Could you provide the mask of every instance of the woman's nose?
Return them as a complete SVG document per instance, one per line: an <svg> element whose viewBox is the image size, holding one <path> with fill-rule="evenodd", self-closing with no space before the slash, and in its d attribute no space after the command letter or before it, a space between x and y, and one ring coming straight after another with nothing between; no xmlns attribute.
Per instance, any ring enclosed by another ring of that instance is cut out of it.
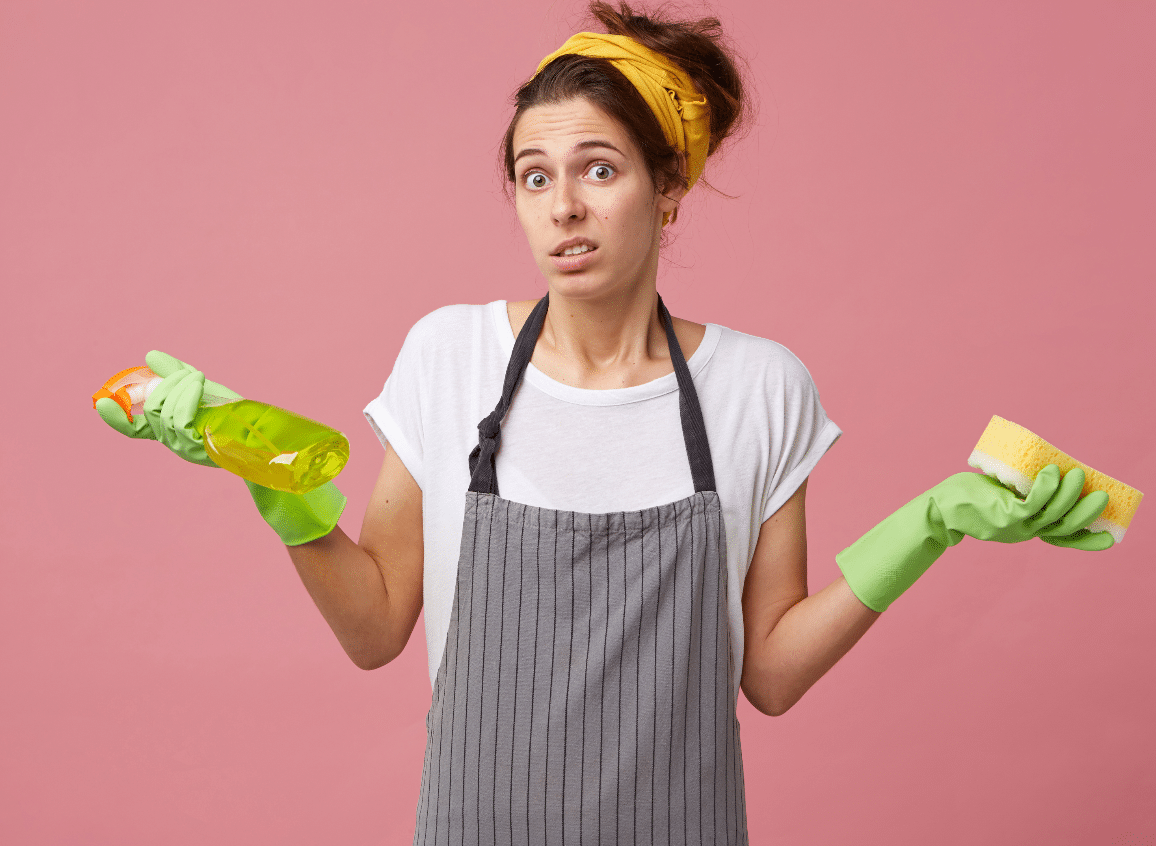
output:
<svg viewBox="0 0 1156 846"><path fill-rule="evenodd" d="M555 221L560 223L568 220L581 219L584 215L584 210L578 186L565 179L560 179L556 184L554 191L552 213Z"/></svg>

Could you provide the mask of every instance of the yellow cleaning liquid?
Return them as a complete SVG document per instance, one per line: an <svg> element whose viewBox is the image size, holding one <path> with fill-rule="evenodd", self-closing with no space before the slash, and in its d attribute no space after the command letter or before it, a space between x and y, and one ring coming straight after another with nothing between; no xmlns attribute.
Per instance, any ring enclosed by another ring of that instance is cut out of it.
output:
<svg viewBox="0 0 1156 846"><path fill-rule="evenodd" d="M305 493L335 478L348 460L349 446L345 436L328 426L280 408L248 399L242 399L217 406L201 407L194 419L194 425L201 434L207 454L219 466L264 487L297 494Z"/></svg>

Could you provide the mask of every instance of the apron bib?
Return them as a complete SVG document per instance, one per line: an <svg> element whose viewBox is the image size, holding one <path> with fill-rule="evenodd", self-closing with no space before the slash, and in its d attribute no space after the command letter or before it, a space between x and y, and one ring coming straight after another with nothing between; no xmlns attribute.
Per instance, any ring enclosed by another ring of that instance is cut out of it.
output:
<svg viewBox="0 0 1156 846"><path fill-rule="evenodd" d="M498 407L479 424L480 442L470 455L471 484L468 490L455 593L446 645L434 685L415 836L415 846L587 844L747 844L744 784L727 615L726 548L720 503L698 398L664 303L658 302L680 391L680 415L696 493L682 500L639 511L596 514L543 509L500 498L494 461L504 419L532 354L548 308L548 293L532 311L515 342Z"/></svg>

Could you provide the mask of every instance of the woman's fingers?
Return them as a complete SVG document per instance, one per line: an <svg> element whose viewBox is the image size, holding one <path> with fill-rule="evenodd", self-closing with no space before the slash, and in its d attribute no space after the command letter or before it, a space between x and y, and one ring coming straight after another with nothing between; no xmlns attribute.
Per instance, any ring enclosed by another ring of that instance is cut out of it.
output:
<svg viewBox="0 0 1156 846"><path fill-rule="evenodd" d="M183 446L189 441L198 439L193 430L193 419L199 407L204 385L204 373L193 369L177 383L167 397L160 412L160 418L166 431Z"/></svg>
<svg viewBox="0 0 1156 846"><path fill-rule="evenodd" d="M145 359L146 364L156 375L166 378L181 370L192 370L191 366L172 356L157 350L153 350L146 354Z"/></svg>
<svg viewBox="0 0 1156 846"><path fill-rule="evenodd" d="M1093 491L1076 501L1056 520L1049 524L1044 523L1038 535L1041 539L1054 546L1078 549L1084 551L1101 551L1111 548L1116 542L1108 531L1090 532L1085 528L1102 515L1109 502L1109 495L1103 491ZM1073 478L1071 485L1077 496L1082 489L1086 476L1081 468L1075 468L1064 477L1064 483ZM1061 504L1068 502L1072 491L1063 491L1059 491L1052 501ZM1044 511L1050 516L1053 502L1049 502L1049 507ZM1080 487L1075 487L1077 480Z"/></svg>
<svg viewBox="0 0 1156 846"><path fill-rule="evenodd" d="M169 441L164 429L164 423L162 419L162 410L167 399L181 382L191 374L192 370L183 370L166 377L155 387L146 399L143 405L143 413L158 440L168 445Z"/></svg>
<svg viewBox="0 0 1156 846"><path fill-rule="evenodd" d="M1040 536L1057 537L1072 535L1080 530L1084 529L1100 516L1106 508L1109 500L1108 494L1103 491L1093 491L1081 499L1059 520L1051 524L1045 524L1038 533Z"/></svg>
<svg viewBox="0 0 1156 846"><path fill-rule="evenodd" d="M149 439L155 439L155 436L146 418L143 414L134 415L133 420L130 422L122 407L114 399L107 397L103 397L96 401L95 407L102 419L111 427L120 433L130 438Z"/></svg>
<svg viewBox="0 0 1156 846"><path fill-rule="evenodd" d="M1037 475L1029 492L1018 510L1027 519L1043 510L1051 500L1061 485L1062 475L1058 465L1046 465Z"/></svg>
<svg viewBox="0 0 1156 846"><path fill-rule="evenodd" d="M167 378L182 371L196 371L195 367L168 354L154 349L145 355L146 365L155 373L163 378ZM225 386L218 383L203 379L203 393L212 397L231 400L241 399L240 395Z"/></svg>
<svg viewBox="0 0 1156 846"><path fill-rule="evenodd" d="M206 453L201 435L194 423L205 392L206 381L203 373L173 357L154 349L146 355L146 363L161 379L142 404L142 412L129 421L120 406L115 401L105 398L97 401L96 408L108 425L129 437L156 439L186 461L207 466L216 466ZM217 397L240 398L226 388L211 382L218 391Z"/></svg>
<svg viewBox="0 0 1156 846"><path fill-rule="evenodd" d="M1036 529L1047 526L1060 520L1076 505L1085 482L1085 472L1079 467L1070 470L1063 476L1056 491L1040 511L1026 521L1026 527ZM1056 467L1056 472L1060 470L1055 464L1048 467Z"/></svg>
<svg viewBox="0 0 1156 846"><path fill-rule="evenodd" d="M1085 530L1081 530L1070 536L1064 537L1053 537L1041 535L1040 539L1054 546L1078 549L1084 551L1101 551L1111 548L1115 542L1113 536L1108 531L1094 532L1089 532Z"/></svg>

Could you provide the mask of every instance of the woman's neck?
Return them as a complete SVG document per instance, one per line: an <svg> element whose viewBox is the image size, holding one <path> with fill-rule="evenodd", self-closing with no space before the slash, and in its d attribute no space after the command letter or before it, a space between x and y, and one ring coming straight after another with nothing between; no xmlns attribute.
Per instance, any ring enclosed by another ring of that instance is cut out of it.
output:
<svg viewBox="0 0 1156 846"><path fill-rule="evenodd" d="M531 360L535 367L555 380L572 386L590 389L622 388L646 383L673 371L665 329L658 317L656 290L652 287L600 299L567 297L552 290L545 321ZM689 358L702 338L706 327L675 319L675 328L685 355ZM506 304L515 337L521 329L536 301Z"/></svg>
<svg viewBox="0 0 1156 846"><path fill-rule="evenodd" d="M577 368L595 373L627 368L664 356L666 352L665 335L657 316L657 298L655 289L651 287L621 293L597 299L569 298L557 292L551 292L549 307L538 345L545 344L554 354L571 363ZM662 340L661 349L656 349L656 342Z"/></svg>

